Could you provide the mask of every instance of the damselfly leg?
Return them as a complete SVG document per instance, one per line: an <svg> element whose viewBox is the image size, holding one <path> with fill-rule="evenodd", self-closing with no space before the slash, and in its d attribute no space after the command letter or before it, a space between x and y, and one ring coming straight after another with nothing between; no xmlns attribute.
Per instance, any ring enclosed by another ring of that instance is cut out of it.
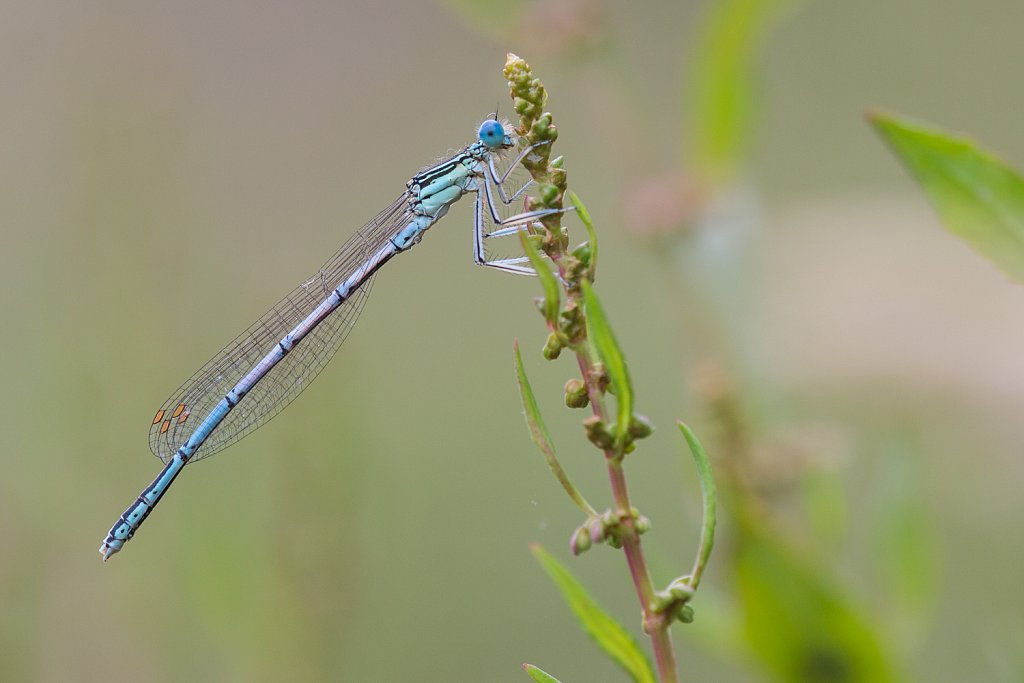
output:
<svg viewBox="0 0 1024 683"><path fill-rule="evenodd" d="M495 203L496 197L505 207L523 196L533 183L533 179L527 180L520 188L505 188L514 170L521 167L522 161L536 148L549 143L543 142L526 147L516 156L503 173L499 173L494 164L493 158L488 158L487 171L479 180L474 206L474 257L477 264L516 274L527 275L536 275L536 271L528 265L529 259L525 256L506 258L494 258L488 255L485 245L487 239L513 235L520 231L525 230L541 218L566 212L575 209L571 207L563 209L542 209L523 212L508 216L502 216L502 207Z"/></svg>

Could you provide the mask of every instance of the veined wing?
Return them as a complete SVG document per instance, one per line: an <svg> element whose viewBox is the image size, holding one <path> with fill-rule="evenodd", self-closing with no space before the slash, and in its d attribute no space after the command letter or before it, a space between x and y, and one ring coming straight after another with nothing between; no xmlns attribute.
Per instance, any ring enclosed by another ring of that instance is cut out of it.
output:
<svg viewBox="0 0 1024 683"><path fill-rule="evenodd" d="M228 344L169 397L155 414L150 429L150 448L165 464L187 440L193 431L229 391L287 334L304 319L375 251L405 226L409 219L407 195L403 195L354 235L317 271ZM316 376L338 349L353 326L368 296L372 283L370 278L287 354L251 389L198 449L191 461L206 458L230 445L266 423L292 401Z"/></svg>

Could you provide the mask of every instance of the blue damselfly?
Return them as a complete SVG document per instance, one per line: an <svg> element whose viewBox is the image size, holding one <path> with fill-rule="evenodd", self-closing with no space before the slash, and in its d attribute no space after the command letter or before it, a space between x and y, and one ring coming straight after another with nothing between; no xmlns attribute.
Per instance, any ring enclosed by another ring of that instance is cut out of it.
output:
<svg viewBox="0 0 1024 683"><path fill-rule="evenodd" d="M404 193L349 239L312 277L307 279L225 347L191 377L156 412L150 427L150 448L165 464L163 470L117 520L99 548L104 560L123 549L187 463L209 457L263 425L296 397L324 367L352 328L366 300L375 273L393 257L415 246L427 231L466 193L474 196L473 253L478 264L517 274L534 274L525 257L489 258L486 239L516 234L541 217L560 212L554 208L513 213L509 207L525 194L531 182L512 182L522 161L540 145L520 146L510 126L493 117L480 124L476 141L456 154L417 173L408 182Z"/></svg>

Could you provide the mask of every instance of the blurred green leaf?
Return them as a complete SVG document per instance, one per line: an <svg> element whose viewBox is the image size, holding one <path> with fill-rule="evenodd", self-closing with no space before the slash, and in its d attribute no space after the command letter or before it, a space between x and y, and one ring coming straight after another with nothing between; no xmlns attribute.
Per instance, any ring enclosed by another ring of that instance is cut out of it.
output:
<svg viewBox="0 0 1024 683"><path fill-rule="evenodd" d="M589 516L597 516L596 512L584 498L571 482L558 461L548 432L541 416L537 402L525 372L518 343L514 342L514 353L517 377L526 420L532 438L544 456L551 470L572 500Z"/></svg>
<svg viewBox="0 0 1024 683"><path fill-rule="evenodd" d="M881 683L894 680L894 675L878 634L847 597L827 582L824 573L783 543L778 534L748 521L736 545L735 568L739 594L743 605L746 637L748 644L761 662L781 680L796 683Z"/></svg>
<svg viewBox="0 0 1024 683"><path fill-rule="evenodd" d="M533 680L539 683L561 683L556 678L535 666L530 664L523 664L524 669Z"/></svg>
<svg viewBox="0 0 1024 683"><path fill-rule="evenodd" d="M531 546L532 552L558 588L585 630L606 653L621 666L639 683L655 683L655 678L649 662L631 635L616 621L611 617L589 596L584 588L566 568L540 546L535 544Z"/></svg>
<svg viewBox="0 0 1024 683"><path fill-rule="evenodd" d="M885 447L884 469L878 486L879 520L874 526L878 531L876 539L879 577L878 584L887 588L884 598L892 621L900 635L911 642L919 634L923 619L933 606L937 585L936 568L938 564L933 529L925 509L925 498L922 488L922 448L913 435L897 434Z"/></svg>
<svg viewBox="0 0 1024 683"><path fill-rule="evenodd" d="M544 296L542 312L551 329L557 329L558 321L558 313L560 302L559 285L552 272L535 247L528 234L520 229L518 236L523 249L536 273L544 291Z"/></svg>
<svg viewBox="0 0 1024 683"><path fill-rule="evenodd" d="M792 0L719 0L712 3L696 38L696 46L689 60L692 65L689 98L692 103L691 130L687 140L691 147L695 170L709 181L718 182L727 179L746 147L753 111L753 73L761 46L783 13L796 3Z"/></svg>
<svg viewBox="0 0 1024 683"><path fill-rule="evenodd" d="M442 5L452 14L476 31L495 40L506 40L512 28L519 24L520 18L525 14L528 4L525 0L443 0Z"/></svg>
<svg viewBox="0 0 1024 683"><path fill-rule="evenodd" d="M578 216L584 225L588 235L588 241L590 249L590 265L589 269L591 282L593 281L596 270L598 251L598 244L597 235L590 215L584 204L572 190L567 190L566 195L575 208Z"/></svg>
<svg viewBox="0 0 1024 683"><path fill-rule="evenodd" d="M582 280L582 286L588 335L607 371L617 403L616 437L621 441L627 434L632 417L633 405L632 386L625 359L612 332L610 325L599 301L588 280Z"/></svg>
<svg viewBox="0 0 1024 683"><path fill-rule="evenodd" d="M802 476L800 491L810 529L819 548L825 552L834 551L841 547L848 525L848 504L843 479L838 471L822 468L809 470Z"/></svg>
<svg viewBox="0 0 1024 683"><path fill-rule="evenodd" d="M705 451L693 432L684 422L676 422L688 444L698 470L703 505L702 518L702 529L698 553L691 576L690 585L696 590L713 548L717 515L717 490L710 463Z"/></svg>
<svg viewBox="0 0 1024 683"><path fill-rule="evenodd" d="M947 229L966 241L1010 276L1019 281L1024 281L1024 181L1019 174L997 158L967 139L919 122L873 112L868 119L918 181L936 209Z"/></svg>

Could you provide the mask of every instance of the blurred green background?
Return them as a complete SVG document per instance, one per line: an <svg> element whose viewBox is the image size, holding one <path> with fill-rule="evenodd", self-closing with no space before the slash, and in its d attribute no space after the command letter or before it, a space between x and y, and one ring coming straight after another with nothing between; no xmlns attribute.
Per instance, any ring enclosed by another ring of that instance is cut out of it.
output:
<svg viewBox="0 0 1024 683"><path fill-rule="evenodd" d="M559 397L572 362L544 363L536 283L481 270L471 263L469 203L459 204L414 252L387 267L347 345L316 383L274 422L217 457L190 468L126 551L104 566L95 551L113 520L160 469L145 441L151 415L171 391L399 193L416 169L472 140L476 125L496 106L511 111L501 70L508 49L527 57L548 88L572 187L587 203L602 238L598 288L631 364L639 408L662 428L628 463L634 501L655 524L644 544L657 584L686 571L700 530L695 476L671 423L679 416L693 423L713 458L729 450L706 398L708 366L729 376L744 413L764 499L824 563L817 569L872 628L900 680L1020 680L1024 675L1023 498L1024 291L939 227L924 198L862 119L866 107L882 106L968 131L1011 160L1023 160L1020 2L809 2L787 8L751 50L750 132L728 175L700 180L698 83L709 76L701 50L716 3L563 1L544 3L59 3L8 1L0 11L0 295L5 316L0 443L0 680L171 680L518 681L527 660L569 681L622 680L622 673L593 649L526 548L534 540L555 551L638 639L639 613L621 554L602 548L570 560L568 534L581 521L528 439L512 370L512 339L517 336L563 462L594 505L608 505L604 468ZM684 680L777 681L736 627L753 585L733 580L732 519L723 514L721 543L696 602L697 624L674 630ZM809 680L853 680L829 673Z"/></svg>

